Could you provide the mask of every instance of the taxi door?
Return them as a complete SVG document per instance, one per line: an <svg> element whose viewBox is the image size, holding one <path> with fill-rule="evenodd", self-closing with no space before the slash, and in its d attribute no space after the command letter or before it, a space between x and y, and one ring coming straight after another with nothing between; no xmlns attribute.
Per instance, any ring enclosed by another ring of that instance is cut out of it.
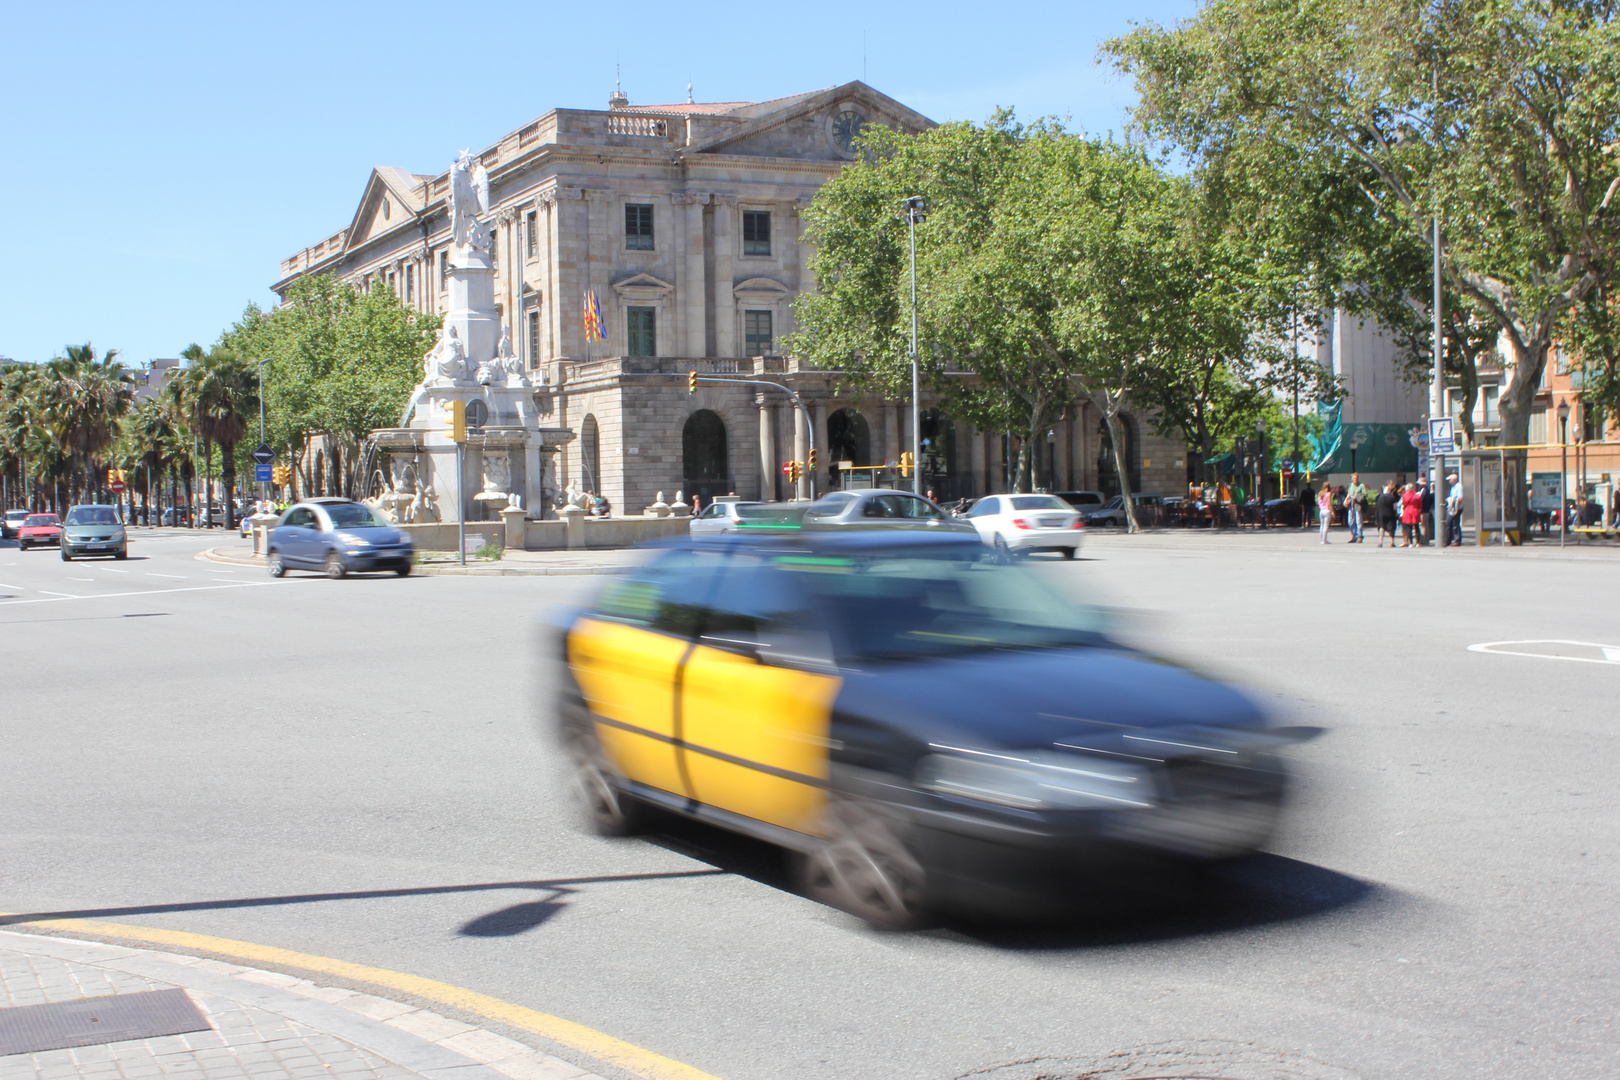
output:
<svg viewBox="0 0 1620 1080"><path fill-rule="evenodd" d="M831 712L842 680L832 672L829 639L819 631L790 575L775 566L768 556L736 553L710 602L703 629L681 675L682 755L696 801L799 832L817 833L826 797Z"/></svg>
<svg viewBox="0 0 1620 1080"><path fill-rule="evenodd" d="M592 715L601 746L613 764L629 779L673 794L692 797L676 752L681 735L676 689L683 661L692 647L696 624L724 554L718 552L676 551L608 588L595 612L578 620L569 634L567 651L570 667Z"/></svg>

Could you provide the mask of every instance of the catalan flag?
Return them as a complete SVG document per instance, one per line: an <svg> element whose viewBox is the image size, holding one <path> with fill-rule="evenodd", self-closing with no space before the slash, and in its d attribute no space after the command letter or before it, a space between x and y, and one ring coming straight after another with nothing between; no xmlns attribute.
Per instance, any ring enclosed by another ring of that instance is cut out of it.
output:
<svg viewBox="0 0 1620 1080"><path fill-rule="evenodd" d="M594 289L587 289L583 297L583 324L586 342L606 341L606 337L597 294Z"/></svg>

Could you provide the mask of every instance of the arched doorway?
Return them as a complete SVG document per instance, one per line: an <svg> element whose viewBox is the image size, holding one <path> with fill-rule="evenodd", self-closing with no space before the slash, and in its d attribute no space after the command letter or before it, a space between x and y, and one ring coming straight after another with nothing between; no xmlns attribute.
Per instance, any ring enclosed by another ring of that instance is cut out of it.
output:
<svg viewBox="0 0 1620 1080"><path fill-rule="evenodd" d="M588 492L601 493L601 487L599 426L595 416L589 414L582 420L580 437L581 469L580 483Z"/></svg>
<svg viewBox="0 0 1620 1080"><path fill-rule="evenodd" d="M969 493L957 490L960 482L957 471L955 426L953 422L936 407L919 412L919 427L922 458L919 470L921 492L934 491L940 500L949 501Z"/></svg>
<svg viewBox="0 0 1620 1080"><path fill-rule="evenodd" d="M691 414L685 423L682 434L683 463L682 482L685 495L700 494L708 501L731 490L727 431L723 419L712 410L700 409Z"/></svg>
<svg viewBox="0 0 1620 1080"><path fill-rule="evenodd" d="M1122 490L1113 452L1113 441L1106 418L1099 420L1097 470L1099 489L1107 499L1119 494ZM1133 493L1141 492L1140 468L1135 423L1128 414L1121 413L1118 418L1125 435L1125 458L1130 486Z"/></svg>
<svg viewBox="0 0 1620 1080"><path fill-rule="evenodd" d="M843 488L854 486L870 486L871 473L866 471L844 475L838 470L839 461L847 461L856 466L872 465L870 430L868 423L861 413L850 407L843 407L831 414L827 420L827 454L830 487Z"/></svg>

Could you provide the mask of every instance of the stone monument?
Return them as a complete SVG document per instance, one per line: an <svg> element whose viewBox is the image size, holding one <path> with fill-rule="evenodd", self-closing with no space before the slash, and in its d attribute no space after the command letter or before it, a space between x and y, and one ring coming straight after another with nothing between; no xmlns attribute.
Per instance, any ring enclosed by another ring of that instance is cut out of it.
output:
<svg viewBox="0 0 1620 1080"><path fill-rule="evenodd" d="M373 432L380 448L390 455L391 500L396 516L410 523L486 520L503 508L533 507L541 515L557 493L555 454L574 435L568 428L539 427L539 416L548 412L535 397L550 391L533 387L495 307L491 253L492 229L483 219L489 210L489 178L483 164L464 150L451 168L449 193L452 245L448 265L449 304L437 342L423 358L423 379L413 392L397 427ZM463 401L469 422L463 469L457 473L456 447L449 434L449 403Z"/></svg>

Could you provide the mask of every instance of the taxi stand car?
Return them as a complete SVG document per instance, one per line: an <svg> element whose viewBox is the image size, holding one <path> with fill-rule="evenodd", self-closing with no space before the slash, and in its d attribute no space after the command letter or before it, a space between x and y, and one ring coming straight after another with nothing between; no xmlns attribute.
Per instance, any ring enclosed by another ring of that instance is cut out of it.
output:
<svg viewBox="0 0 1620 1080"><path fill-rule="evenodd" d="M1214 859L1253 851L1269 837L1287 782L1278 750L1309 732L1275 728L1255 703L1233 689L1113 642L1095 613L1062 600L1030 570L992 558L974 536L853 530L769 536L739 535L684 541L608 587L596 605L556 616L557 729L572 761L574 786L597 832L622 836L643 827L653 805L780 845L794 853L808 894L885 928L913 927L933 909L1036 910L1070 901L1077 887L1097 888L1099 868Z"/></svg>

